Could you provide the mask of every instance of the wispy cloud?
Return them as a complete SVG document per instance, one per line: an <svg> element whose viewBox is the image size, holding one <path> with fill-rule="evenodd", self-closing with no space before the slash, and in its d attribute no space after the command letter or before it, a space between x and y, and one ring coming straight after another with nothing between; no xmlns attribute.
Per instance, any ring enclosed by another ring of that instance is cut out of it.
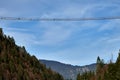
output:
<svg viewBox="0 0 120 80"><path fill-rule="evenodd" d="M99 29L99 31L109 30L118 29L120 24L120 20L115 20L113 21L109 21L102 25Z"/></svg>
<svg viewBox="0 0 120 80"><path fill-rule="evenodd" d="M27 30L25 29L21 29L11 28L7 27L9 28L5 27L7 28L3 28L6 35L8 35L14 37L17 44L21 46L29 46L32 45L28 43L32 43L33 40L35 36L29 33L23 32ZM25 45L23 45L23 44L24 44Z"/></svg>
<svg viewBox="0 0 120 80"><path fill-rule="evenodd" d="M120 37L116 37L118 38L113 38L108 40L107 42L109 43L113 43L120 42Z"/></svg>
<svg viewBox="0 0 120 80"><path fill-rule="evenodd" d="M53 26L55 27L51 27L47 29L46 29L42 36L41 36L39 41L35 41L35 44L44 45L51 45L58 44L63 41L69 38L71 34L71 31L70 30L66 30L60 26Z"/></svg>

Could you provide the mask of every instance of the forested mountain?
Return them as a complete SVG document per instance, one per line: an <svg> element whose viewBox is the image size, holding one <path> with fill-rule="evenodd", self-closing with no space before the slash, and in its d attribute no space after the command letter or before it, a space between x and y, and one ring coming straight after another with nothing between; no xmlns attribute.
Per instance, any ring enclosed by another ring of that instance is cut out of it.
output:
<svg viewBox="0 0 120 80"><path fill-rule="evenodd" d="M100 59L100 57L97 58L97 66L95 74L94 72L86 72L82 74L78 74L77 76L77 80L120 80L120 51L119 49L118 57L115 63L112 62L112 60L110 60L110 63L107 63L105 64L103 59Z"/></svg>
<svg viewBox="0 0 120 80"><path fill-rule="evenodd" d="M0 29L0 80L63 80L63 77L59 74L55 72L50 69L48 69L44 66L46 65L41 64L38 59L34 56L32 56L26 51L25 47L21 47L16 45L14 39L9 36L4 35L4 34L1 28Z"/></svg>
<svg viewBox="0 0 120 80"><path fill-rule="evenodd" d="M56 61L46 60L40 60L40 62L46 65L46 67L50 68L55 71L60 73L65 79L69 79L76 80L77 74L79 73L83 74L82 73L90 71L95 72L96 68L96 64L94 64L83 66L75 66L68 64L61 63Z"/></svg>

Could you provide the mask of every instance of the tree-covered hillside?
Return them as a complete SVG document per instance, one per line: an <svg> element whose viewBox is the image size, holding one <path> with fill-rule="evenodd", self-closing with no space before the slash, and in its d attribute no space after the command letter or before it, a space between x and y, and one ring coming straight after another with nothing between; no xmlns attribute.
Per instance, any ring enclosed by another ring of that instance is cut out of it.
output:
<svg viewBox="0 0 120 80"><path fill-rule="evenodd" d="M83 74L78 74L77 76L77 80L120 80L120 52L119 50L118 57L115 63L111 62L113 61L111 59L110 62L111 63L105 64L103 59L100 59L100 57L97 58L97 68L95 73L93 72L86 72Z"/></svg>
<svg viewBox="0 0 120 80"><path fill-rule="evenodd" d="M48 69L44 66L46 65L41 64L38 59L34 56L32 56L28 53L27 52L25 48L26 47L21 47L16 45L15 42L15 40L9 36L4 35L4 34L1 28L0 29L0 80L63 80L63 77L59 74L55 72L54 72L50 69Z"/></svg>

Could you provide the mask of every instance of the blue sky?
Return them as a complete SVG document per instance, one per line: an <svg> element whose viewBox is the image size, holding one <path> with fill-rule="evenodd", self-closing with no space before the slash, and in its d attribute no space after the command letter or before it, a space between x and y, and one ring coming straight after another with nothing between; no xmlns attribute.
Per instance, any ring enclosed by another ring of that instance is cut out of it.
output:
<svg viewBox="0 0 120 80"><path fill-rule="evenodd" d="M69 64L78 65L84 65L89 64L97 62L96 61L97 56L99 56L105 60L107 63L111 57L111 53L113 56L114 60L115 60L118 54L118 50L120 49L120 20L115 19L117 20L113 20L83 21L35 21L37 22L31 21L3 21L5 20L0 21L0 27L2 27L5 33L6 34L14 37L17 44L21 46L25 46L27 50L31 55L35 55L38 59L41 59L54 60ZM118 0L66 0L0 0L0 16L16 17L37 18L77 18L96 17L103 17L120 16L120 1Z"/></svg>

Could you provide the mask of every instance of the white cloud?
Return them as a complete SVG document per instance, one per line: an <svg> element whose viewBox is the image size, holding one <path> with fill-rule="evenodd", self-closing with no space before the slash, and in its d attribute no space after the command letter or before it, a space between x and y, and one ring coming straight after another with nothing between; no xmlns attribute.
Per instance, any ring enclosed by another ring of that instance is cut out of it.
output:
<svg viewBox="0 0 120 80"><path fill-rule="evenodd" d="M71 30L67 29L69 30L64 30L66 29L61 26L53 26L51 27L46 29L42 35L38 40L34 42L35 44L44 45L55 45L65 41L65 40L69 38L71 34Z"/></svg>
<svg viewBox="0 0 120 80"><path fill-rule="evenodd" d="M113 21L109 21L101 26L99 29L99 31L110 30L112 30L116 28L119 28L120 22L120 20L111 20Z"/></svg>
<svg viewBox="0 0 120 80"><path fill-rule="evenodd" d="M12 27L14 28L10 27L4 27L5 30L10 31L22 32L26 32L30 30L27 29L19 28L16 28Z"/></svg>
<svg viewBox="0 0 120 80"><path fill-rule="evenodd" d="M109 43L115 43L113 44L120 42L120 37L114 37L116 38L111 38L108 40L106 41Z"/></svg>
<svg viewBox="0 0 120 80"><path fill-rule="evenodd" d="M25 29L21 29L9 28L5 27L7 28L3 28L5 34L11 36L12 38L13 36L15 40L18 45L23 46L28 46L32 45L33 41L35 36L29 33L22 32L20 31L25 31ZM30 43L31 43L31 44L30 45Z"/></svg>

